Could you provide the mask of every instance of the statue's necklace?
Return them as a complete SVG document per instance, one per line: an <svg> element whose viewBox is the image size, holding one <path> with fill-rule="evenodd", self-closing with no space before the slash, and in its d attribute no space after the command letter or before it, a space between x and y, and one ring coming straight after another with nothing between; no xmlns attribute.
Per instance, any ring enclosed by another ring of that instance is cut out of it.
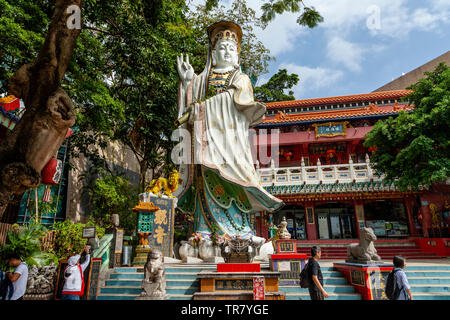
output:
<svg viewBox="0 0 450 320"><path fill-rule="evenodd" d="M208 87L212 87L216 89L216 94L222 92L228 88L232 79L237 71L237 67L227 72L222 73L218 72L214 72L211 68L208 75Z"/></svg>

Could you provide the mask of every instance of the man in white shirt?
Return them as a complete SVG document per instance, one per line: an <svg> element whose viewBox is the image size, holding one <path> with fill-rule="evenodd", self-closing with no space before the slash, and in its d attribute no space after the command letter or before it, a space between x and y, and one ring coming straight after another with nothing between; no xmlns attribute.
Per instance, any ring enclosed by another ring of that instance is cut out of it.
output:
<svg viewBox="0 0 450 320"><path fill-rule="evenodd" d="M7 260L10 267L15 267L14 273L6 272L6 276L9 278L13 285L14 290L13 294L9 300L23 300L23 296L26 290L28 277L28 267L26 263L22 261L20 256L14 253L9 256Z"/></svg>
<svg viewBox="0 0 450 320"><path fill-rule="evenodd" d="M88 266L90 262L90 255L89 253L90 247L88 244L79 254L72 256L68 259L68 265L64 271L64 275L65 279L61 298L63 300L80 300L80 298L84 293L84 287L85 283L83 274L85 270ZM86 254L84 263L80 263L80 259L83 252Z"/></svg>

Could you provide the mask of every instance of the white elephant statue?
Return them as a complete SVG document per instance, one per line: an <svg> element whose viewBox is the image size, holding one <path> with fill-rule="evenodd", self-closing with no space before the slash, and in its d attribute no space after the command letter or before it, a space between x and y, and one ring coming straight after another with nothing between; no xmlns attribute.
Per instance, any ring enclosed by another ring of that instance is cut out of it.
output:
<svg viewBox="0 0 450 320"><path fill-rule="evenodd" d="M261 261L269 261L269 255L274 254L274 250L273 245L271 241L265 243L260 247L259 254L255 259Z"/></svg>
<svg viewBox="0 0 450 320"><path fill-rule="evenodd" d="M262 237L254 236L252 238L252 246L254 250L253 249L253 253L252 253L254 257L259 255L260 253L260 249L262 246L266 241L266 239Z"/></svg>
<svg viewBox="0 0 450 320"><path fill-rule="evenodd" d="M199 258L205 260L209 258L211 258L215 256L215 249L211 240L203 240L199 246Z"/></svg>
<svg viewBox="0 0 450 320"><path fill-rule="evenodd" d="M190 257L196 257L196 253L194 249L193 242L193 237L192 237L187 240L189 241L181 241L181 245L179 251L179 255L181 260L185 260L185 258Z"/></svg>

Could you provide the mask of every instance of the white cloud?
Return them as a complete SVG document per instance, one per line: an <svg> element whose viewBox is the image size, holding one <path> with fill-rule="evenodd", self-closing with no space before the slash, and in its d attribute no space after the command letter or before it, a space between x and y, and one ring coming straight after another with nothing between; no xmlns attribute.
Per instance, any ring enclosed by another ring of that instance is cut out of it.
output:
<svg viewBox="0 0 450 320"><path fill-rule="evenodd" d="M327 48L327 57L332 61L336 63L344 65L345 67L354 72L358 72L361 71L361 65L363 58L363 54L365 50L356 44L347 41L335 35L329 42Z"/></svg>
<svg viewBox="0 0 450 320"><path fill-rule="evenodd" d="M331 88L331 87L336 85L337 82L343 78L344 73L340 70L335 70L327 68L319 67L313 68L306 66L302 66L291 63L289 64L281 64L278 69L287 69L289 73L293 73L298 74L300 80L297 85L293 87L294 95L297 99L302 99L306 94L310 97L315 95L313 93L321 89Z"/></svg>

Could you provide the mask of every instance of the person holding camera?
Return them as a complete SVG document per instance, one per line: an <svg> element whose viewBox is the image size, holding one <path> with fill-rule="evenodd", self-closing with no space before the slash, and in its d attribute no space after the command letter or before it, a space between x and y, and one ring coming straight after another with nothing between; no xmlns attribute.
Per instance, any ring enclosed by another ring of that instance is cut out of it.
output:
<svg viewBox="0 0 450 320"><path fill-rule="evenodd" d="M83 250L79 254L72 256L68 259L68 265L64 272L64 284L61 299L64 300L80 300L80 297L83 296L85 283L84 278L84 272L90 262L90 246L86 245Z"/></svg>

